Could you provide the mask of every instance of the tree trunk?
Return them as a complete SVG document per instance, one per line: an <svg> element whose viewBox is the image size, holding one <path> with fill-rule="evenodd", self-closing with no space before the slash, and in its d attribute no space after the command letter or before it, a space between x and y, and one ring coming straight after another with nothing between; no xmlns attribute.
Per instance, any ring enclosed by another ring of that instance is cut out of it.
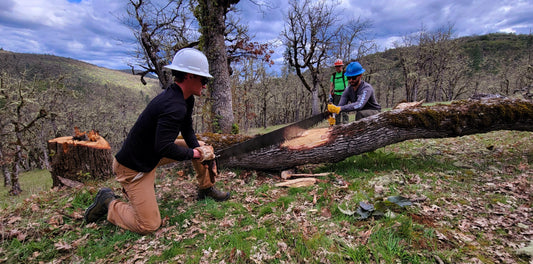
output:
<svg viewBox="0 0 533 264"><path fill-rule="evenodd" d="M7 165L7 159L4 155L2 150L0 146L0 173L1 171L3 176L4 182L4 187L10 186L11 180L11 175L9 169Z"/></svg>
<svg viewBox="0 0 533 264"><path fill-rule="evenodd" d="M312 114L315 115L320 113L319 105L318 87L318 83L314 83L313 86L313 90L311 91L312 97Z"/></svg>
<svg viewBox="0 0 533 264"><path fill-rule="evenodd" d="M276 145L224 159L218 161L220 167L262 170L282 170L305 164L332 163L341 161L351 156L372 151L385 146L407 140L421 138L439 138L454 137L501 130L533 131L533 101L514 99L495 99L481 100L467 100L455 102L450 105L438 105L418 107L413 109L400 109L384 112L349 124L335 126L331 128L314 129L298 138Z"/></svg>
<svg viewBox="0 0 533 264"><path fill-rule="evenodd" d="M106 140L99 136L96 141L84 141L74 140L72 136L54 138L48 141L48 149L52 160L51 165L51 173L53 181L53 186L61 186L65 185L70 186L72 181L84 183L85 182L97 180L106 180L112 176L112 167L113 157L111 153L111 148L109 144Z"/></svg>
<svg viewBox="0 0 533 264"><path fill-rule="evenodd" d="M201 26L200 32L202 33L204 50L209 61L210 71L214 78L209 85L212 99L212 111L214 114L214 120L218 127L215 126L215 132L230 133L234 122L234 118L228 64L228 60L224 34L226 29L225 22L226 15L229 10L230 6L239 2L238 0L228 0L222 1L206 0L202 0L197 7L200 11L195 14Z"/></svg>
<svg viewBox="0 0 533 264"><path fill-rule="evenodd" d="M20 131L18 124L16 125L15 126L16 141L15 150L14 161L12 169L11 182L11 189L8 194L15 196L19 195L22 191L19 181L20 168L22 165L23 161L23 157L22 150L23 152L22 143L22 134Z"/></svg>

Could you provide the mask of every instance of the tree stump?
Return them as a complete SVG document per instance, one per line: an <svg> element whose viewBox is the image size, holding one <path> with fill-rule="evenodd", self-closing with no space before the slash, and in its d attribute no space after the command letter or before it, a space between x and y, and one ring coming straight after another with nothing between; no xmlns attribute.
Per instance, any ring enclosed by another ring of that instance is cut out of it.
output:
<svg viewBox="0 0 533 264"><path fill-rule="evenodd" d="M97 135L90 136L91 140L82 140L88 137L82 138L70 136L56 138L48 141L48 149L51 159L51 174L53 181L53 186L66 186L73 187L89 181L100 180L106 180L112 176L112 166L113 158L110 145L105 139Z"/></svg>

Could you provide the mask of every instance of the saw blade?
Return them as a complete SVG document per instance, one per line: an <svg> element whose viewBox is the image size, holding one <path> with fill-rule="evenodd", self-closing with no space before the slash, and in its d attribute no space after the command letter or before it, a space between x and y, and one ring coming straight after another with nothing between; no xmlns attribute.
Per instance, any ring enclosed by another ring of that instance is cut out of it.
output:
<svg viewBox="0 0 533 264"><path fill-rule="evenodd" d="M324 120L328 117L329 113L326 112L315 115L311 117L295 123L265 134L261 135L219 151L216 154L217 158L222 159L232 156L250 152L256 150L283 142L299 136L305 131L315 125Z"/></svg>

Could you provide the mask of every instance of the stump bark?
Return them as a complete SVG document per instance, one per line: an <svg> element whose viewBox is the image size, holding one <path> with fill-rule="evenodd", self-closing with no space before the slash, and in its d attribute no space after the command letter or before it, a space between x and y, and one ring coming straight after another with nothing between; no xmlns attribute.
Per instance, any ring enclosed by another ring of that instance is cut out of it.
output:
<svg viewBox="0 0 533 264"><path fill-rule="evenodd" d="M48 141L48 149L51 159L51 173L53 181L53 186L65 186L74 187L79 184L97 180L108 180L112 175L112 166L113 158L110 145L105 139L99 136L93 141L84 141L76 140L71 136L54 138Z"/></svg>

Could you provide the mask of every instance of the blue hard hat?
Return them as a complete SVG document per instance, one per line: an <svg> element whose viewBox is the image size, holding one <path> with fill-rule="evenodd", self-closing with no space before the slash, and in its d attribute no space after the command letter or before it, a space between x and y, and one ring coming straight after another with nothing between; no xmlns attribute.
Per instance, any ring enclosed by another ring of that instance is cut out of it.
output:
<svg viewBox="0 0 533 264"><path fill-rule="evenodd" d="M346 71L344 75L347 77L356 76L357 76L365 72L365 69L363 69L360 63L356 62L350 62L346 68Z"/></svg>

